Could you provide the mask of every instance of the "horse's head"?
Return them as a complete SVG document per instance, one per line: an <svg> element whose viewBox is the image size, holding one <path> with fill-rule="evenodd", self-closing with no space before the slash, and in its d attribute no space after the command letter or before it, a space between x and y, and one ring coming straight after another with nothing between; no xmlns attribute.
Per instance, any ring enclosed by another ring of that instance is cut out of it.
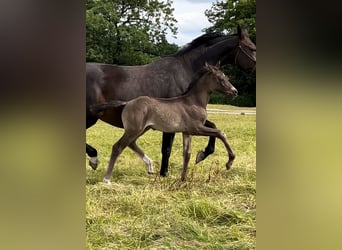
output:
<svg viewBox="0 0 342 250"><path fill-rule="evenodd" d="M221 70L216 66L209 65L208 63L205 63L205 67L206 69L210 74L212 80L211 84L213 84L213 90L220 92L224 94L232 96L233 98L237 97L238 93L237 89L231 84L229 80Z"/></svg>
<svg viewBox="0 0 342 250"><path fill-rule="evenodd" d="M248 31L246 28L241 29L239 25L238 27L238 31L239 43L235 57L235 63L238 67L247 72L249 72L255 74L256 72L256 46L251 40L249 36Z"/></svg>

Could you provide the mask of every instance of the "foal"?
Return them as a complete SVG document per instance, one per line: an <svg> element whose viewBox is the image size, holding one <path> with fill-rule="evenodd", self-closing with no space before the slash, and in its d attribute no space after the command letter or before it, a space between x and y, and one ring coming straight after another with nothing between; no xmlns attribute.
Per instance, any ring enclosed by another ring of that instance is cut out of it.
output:
<svg viewBox="0 0 342 250"><path fill-rule="evenodd" d="M110 159L106 173L104 177L104 182L109 184L115 162L122 151L129 145L134 142L149 129L153 129L169 133L178 132L182 132L183 138L183 168L181 178L183 182L186 177L187 168L190 157L191 148L191 135L210 136L214 136L222 140L228 153L229 158L226 164L227 170L231 168L235 155L229 145L225 134L219 130L213 128L205 127L204 123L207 118L206 107L209 99L209 95L214 91L218 91L222 93L236 97L238 92L234 86L230 83L225 75L216 66L211 66L206 63L203 69L195 76L186 93L180 97L168 98L154 98L146 96L142 96L127 102L116 101L92 106L92 112L99 112L112 107L124 106L122 112L122 120L125 131L122 137L113 145Z"/></svg>

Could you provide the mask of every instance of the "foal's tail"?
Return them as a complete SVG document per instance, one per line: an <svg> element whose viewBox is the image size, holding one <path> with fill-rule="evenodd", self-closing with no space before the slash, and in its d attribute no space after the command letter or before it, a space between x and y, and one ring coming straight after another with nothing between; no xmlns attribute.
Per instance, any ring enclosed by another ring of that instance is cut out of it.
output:
<svg viewBox="0 0 342 250"><path fill-rule="evenodd" d="M90 111L93 113L98 113L106 110L111 108L115 108L125 106L127 102L124 101L114 100L106 103L92 105L90 108Z"/></svg>

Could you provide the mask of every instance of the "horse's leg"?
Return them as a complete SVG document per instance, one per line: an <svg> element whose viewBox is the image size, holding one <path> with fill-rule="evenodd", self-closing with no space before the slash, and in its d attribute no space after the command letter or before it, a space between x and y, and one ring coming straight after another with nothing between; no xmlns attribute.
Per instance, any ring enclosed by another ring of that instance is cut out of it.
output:
<svg viewBox="0 0 342 250"><path fill-rule="evenodd" d="M207 136L214 136L220 139L224 144L228 153L228 161L226 164L227 171L228 170L229 170L235 158L235 155L228 142L226 135L221 131L217 129L211 128L206 127L202 125L203 126L198 127L198 130L196 131L196 135Z"/></svg>
<svg viewBox="0 0 342 250"><path fill-rule="evenodd" d="M214 152L215 148L215 143L216 137L212 136L211 136L209 140L208 144L204 151L199 151L196 157L196 164L200 162L206 158L211 154ZM214 123L207 120L206 120L204 124L204 126L211 128L212 128L216 129L216 125Z"/></svg>
<svg viewBox="0 0 342 250"><path fill-rule="evenodd" d="M188 164L190 159L191 151L191 135L183 133L183 168L181 178L182 181L184 181L186 180L186 176Z"/></svg>
<svg viewBox="0 0 342 250"><path fill-rule="evenodd" d="M97 150L90 145L88 144L86 144L86 152L89 157L89 165L93 168L91 169L96 170L98 166L99 160L98 162L97 154Z"/></svg>
<svg viewBox="0 0 342 250"><path fill-rule="evenodd" d="M160 172L160 176L166 177L168 170L169 159L171 152L173 142L175 134L176 133L163 133L162 144L162 159Z"/></svg>
<svg viewBox="0 0 342 250"><path fill-rule="evenodd" d="M147 164L148 168L148 174L154 174L153 161L140 149L136 143L136 141L135 141L128 145L135 153L137 153L140 158Z"/></svg>
<svg viewBox="0 0 342 250"><path fill-rule="evenodd" d="M105 183L110 184L110 180L114 166L115 163L118 157L125 148L129 145L136 140L140 133L127 133L125 130L125 132L121 138L112 146L112 151L110 159L108 165L106 173L103 180Z"/></svg>
<svg viewBox="0 0 342 250"><path fill-rule="evenodd" d="M89 157L89 165L93 168L91 169L96 170L98 166L99 163L98 158L98 153L96 149L90 145L86 143L86 152ZM97 119L97 117L90 117L87 113L86 122L86 129L90 127L96 123Z"/></svg>

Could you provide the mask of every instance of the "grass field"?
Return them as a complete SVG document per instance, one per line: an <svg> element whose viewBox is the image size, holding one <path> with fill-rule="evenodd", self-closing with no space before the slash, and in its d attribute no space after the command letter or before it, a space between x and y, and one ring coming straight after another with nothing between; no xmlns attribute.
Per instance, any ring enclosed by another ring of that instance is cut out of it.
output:
<svg viewBox="0 0 342 250"><path fill-rule="evenodd" d="M232 148L237 156L230 171L224 168L228 158L223 143L217 139L215 153L199 164L194 164L197 151L204 149L208 141L207 137L192 137L192 153L186 182L180 182L180 177L182 165L182 134L176 134L170 161L168 178L161 178L156 174L149 177L145 163L127 148L120 156L114 169L112 177L112 185L107 185L102 183L103 176L107 166L112 146L124 131L99 121L95 126L87 130L87 142L98 149L100 163L99 167L95 172L87 165L86 194L86 216L87 248L94 249L256 249L256 115L239 115L209 114L208 119L214 122L218 128L225 132ZM154 162L155 171L159 173L161 157L161 132L150 130L138 140L138 144ZM209 105L207 108L237 109L231 106Z"/></svg>

